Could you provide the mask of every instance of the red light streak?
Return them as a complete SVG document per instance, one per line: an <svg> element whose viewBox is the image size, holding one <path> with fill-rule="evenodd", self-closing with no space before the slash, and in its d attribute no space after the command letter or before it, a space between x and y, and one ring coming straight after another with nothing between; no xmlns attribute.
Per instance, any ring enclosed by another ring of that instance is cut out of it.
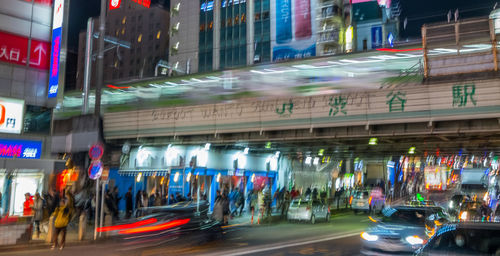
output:
<svg viewBox="0 0 500 256"><path fill-rule="evenodd" d="M106 85L106 86L113 89L127 89L131 87L128 86L120 86L122 87L112 85L110 84Z"/></svg>
<svg viewBox="0 0 500 256"><path fill-rule="evenodd" d="M168 229L171 228L183 225L189 222L191 220L189 219L179 219L162 224L151 226L134 228L130 229L124 230L119 231L120 234L134 234L139 233L150 232Z"/></svg>
<svg viewBox="0 0 500 256"><path fill-rule="evenodd" d="M395 52L401 52L418 51L424 49L422 48L405 49L396 49L384 48L375 49L378 51Z"/></svg>
<svg viewBox="0 0 500 256"><path fill-rule="evenodd" d="M97 232L104 232L117 230L126 229L136 228L142 226L155 223L157 222L157 219L155 218L150 218L152 219L148 219L144 220L129 224L125 224L121 225L110 226L99 228L97 228Z"/></svg>

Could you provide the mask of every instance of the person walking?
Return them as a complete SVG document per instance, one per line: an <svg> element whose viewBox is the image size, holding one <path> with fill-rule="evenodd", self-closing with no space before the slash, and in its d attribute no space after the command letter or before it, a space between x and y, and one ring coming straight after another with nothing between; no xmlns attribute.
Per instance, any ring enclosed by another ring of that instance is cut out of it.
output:
<svg viewBox="0 0 500 256"><path fill-rule="evenodd" d="M40 234L40 222L42 221L43 217L43 201L38 192L35 194L32 208L34 215L33 219L36 233L36 238L39 238Z"/></svg>
<svg viewBox="0 0 500 256"><path fill-rule="evenodd" d="M256 208L258 203L258 199L256 193L256 191L250 191L250 194L248 199L250 203L251 219L251 224L253 224L254 220L254 216Z"/></svg>
<svg viewBox="0 0 500 256"><path fill-rule="evenodd" d="M128 191L125 195L126 207L126 218L129 219L131 217L133 209L133 202L132 187L129 187Z"/></svg>
<svg viewBox="0 0 500 256"><path fill-rule="evenodd" d="M237 204L237 208L235 212L235 215L238 211L239 208L239 216L241 216L245 205L245 197L243 191L240 191L238 194Z"/></svg>
<svg viewBox="0 0 500 256"><path fill-rule="evenodd" d="M66 199L61 199L59 205L52 214L55 218L54 226L55 228L55 232L53 238L53 245L51 249L59 248L60 251L64 248L66 236L67 228L72 214L71 209L67 204ZM61 240L59 243L59 234L61 234Z"/></svg>

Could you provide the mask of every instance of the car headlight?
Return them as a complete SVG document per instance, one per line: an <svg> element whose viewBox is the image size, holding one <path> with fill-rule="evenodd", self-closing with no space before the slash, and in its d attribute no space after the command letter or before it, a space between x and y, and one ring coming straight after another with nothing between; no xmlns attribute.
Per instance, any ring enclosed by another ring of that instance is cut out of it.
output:
<svg viewBox="0 0 500 256"><path fill-rule="evenodd" d="M468 215L466 211L462 212L460 215L460 219L463 220L467 220L467 215Z"/></svg>
<svg viewBox="0 0 500 256"><path fill-rule="evenodd" d="M406 237L406 239L405 240L412 245L422 245L424 242L424 240L419 237L415 235L416 236L410 236Z"/></svg>
<svg viewBox="0 0 500 256"><path fill-rule="evenodd" d="M364 232L361 233L361 238L362 238L367 241L377 241L379 237L376 235L372 235L368 233Z"/></svg>

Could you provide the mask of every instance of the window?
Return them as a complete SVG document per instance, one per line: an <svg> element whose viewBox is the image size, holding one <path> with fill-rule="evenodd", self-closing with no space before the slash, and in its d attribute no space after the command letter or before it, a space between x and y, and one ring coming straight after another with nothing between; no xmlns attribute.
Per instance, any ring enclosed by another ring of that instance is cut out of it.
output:
<svg viewBox="0 0 500 256"><path fill-rule="evenodd" d="M155 46L155 50L158 50L159 48L159 44L156 44Z"/></svg>
<svg viewBox="0 0 500 256"><path fill-rule="evenodd" d="M261 16L261 15L262 14L259 13L255 14L255 18L254 16L255 21L259 21Z"/></svg>
<svg viewBox="0 0 500 256"><path fill-rule="evenodd" d="M125 28L122 28L121 33L123 36L125 33Z"/></svg>
<svg viewBox="0 0 500 256"><path fill-rule="evenodd" d="M125 24L126 22L127 17L125 15L122 19L122 24Z"/></svg>
<svg viewBox="0 0 500 256"><path fill-rule="evenodd" d="M156 23L156 27L157 29L160 28L160 23Z"/></svg>
<svg viewBox="0 0 500 256"><path fill-rule="evenodd" d="M160 39L161 35L161 30L158 30L156 37L156 39Z"/></svg>
<svg viewBox="0 0 500 256"><path fill-rule="evenodd" d="M138 39L137 37L137 42L140 43L142 42L142 34L139 34Z"/></svg>

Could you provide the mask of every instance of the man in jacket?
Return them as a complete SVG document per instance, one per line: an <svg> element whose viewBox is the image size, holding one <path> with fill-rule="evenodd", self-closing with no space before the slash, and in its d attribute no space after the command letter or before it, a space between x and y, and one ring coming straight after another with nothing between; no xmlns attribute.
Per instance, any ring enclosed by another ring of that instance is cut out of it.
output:
<svg viewBox="0 0 500 256"><path fill-rule="evenodd" d="M71 217L71 208L67 206L66 199L61 199L59 205L55 210L52 215L55 219L54 225L55 229L55 232L53 238L53 245L51 249L59 248L59 250L62 250L65 244L66 232L67 227L69 223L69 221ZM62 237L60 243L58 243L58 238L60 233L62 233Z"/></svg>
<svg viewBox="0 0 500 256"><path fill-rule="evenodd" d="M127 219L131 217L133 209L133 200L132 189L133 188L129 187L128 191L125 195L126 205L126 217Z"/></svg>
<svg viewBox="0 0 500 256"><path fill-rule="evenodd" d="M34 201L33 204L32 209L34 213L34 217L33 217L35 229L36 231L36 237L38 238L40 234L40 223L43 218L43 201L38 192L37 192L34 197Z"/></svg>

